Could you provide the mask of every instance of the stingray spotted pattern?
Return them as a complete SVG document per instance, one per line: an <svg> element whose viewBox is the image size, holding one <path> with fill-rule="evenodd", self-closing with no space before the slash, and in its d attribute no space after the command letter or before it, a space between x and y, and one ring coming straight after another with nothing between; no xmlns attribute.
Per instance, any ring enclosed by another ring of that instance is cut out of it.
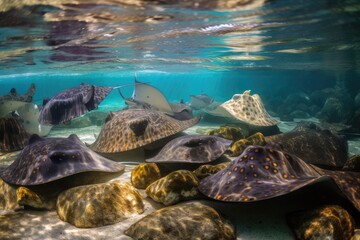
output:
<svg viewBox="0 0 360 240"><path fill-rule="evenodd" d="M220 157L227 149L231 145L232 141L219 137L215 136L203 135L189 135L187 136L183 136L172 140L163 147L162 149L154 158L146 159L146 162L153 162L157 163L164 162L169 163L173 162L184 163L208 163L213 161Z"/></svg>
<svg viewBox="0 0 360 240"><path fill-rule="evenodd" d="M12 164L0 173L0 177L7 183L16 185L29 186L44 184L82 172L103 172L114 173L124 171L124 165L109 160L97 154L83 144L76 135L72 134L67 138L42 138L37 135L32 135L29 141L29 145L26 146L18 157Z"/></svg>
<svg viewBox="0 0 360 240"><path fill-rule="evenodd" d="M22 126L15 118L11 117L7 117L5 118L0 118L0 151L3 152L10 152L22 149L25 147L28 142L29 138L29 135Z"/></svg>
<svg viewBox="0 0 360 240"><path fill-rule="evenodd" d="M236 94L229 100L222 104L212 111L208 112L211 114L220 116L225 117L234 118L240 121L250 125L259 126L273 126L278 124L279 122L268 114L265 108L259 95L255 94L250 96L250 89L242 94Z"/></svg>
<svg viewBox="0 0 360 240"><path fill-rule="evenodd" d="M176 134L196 124L200 119L199 117L188 120L179 121L157 111L142 109L127 109L119 112L110 114L99 135L95 142L90 146L94 151L102 153L115 153L127 151L141 147L163 138Z"/></svg>
<svg viewBox="0 0 360 240"><path fill-rule="evenodd" d="M222 201L237 202L246 202L267 199L283 195L291 192L322 179L332 179L342 192L353 204L360 212L360 173L351 172L331 171L321 169L306 163L298 157L293 156L273 147L263 146L250 146L245 149L243 153L227 167L219 172L200 181L199 186L199 191L211 198Z"/></svg>
<svg viewBox="0 0 360 240"><path fill-rule="evenodd" d="M101 102L114 88L112 87L103 87L85 84L82 84L78 87L67 89L57 94L50 99L49 100L45 100L39 116L39 123L44 124L55 125L69 121L74 118L86 113L94 109L96 109Z"/></svg>
<svg viewBox="0 0 360 240"><path fill-rule="evenodd" d="M260 200L282 195L298 189L319 179L320 175L311 167L297 157L288 155L281 151L271 148L256 146L250 146L245 149L243 153L227 167L219 172L202 180L199 185L199 190L207 196L218 200L234 202L244 202Z"/></svg>

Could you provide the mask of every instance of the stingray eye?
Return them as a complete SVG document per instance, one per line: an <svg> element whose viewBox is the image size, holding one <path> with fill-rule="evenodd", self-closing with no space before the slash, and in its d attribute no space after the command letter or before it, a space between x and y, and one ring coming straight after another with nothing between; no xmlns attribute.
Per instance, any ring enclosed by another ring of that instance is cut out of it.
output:
<svg viewBox="0 0 360 240"><path fill-rule="evenodd" d="M204 142L204 141L200 139L192 139L192 140L184 144L184 146L191 148L194 148L199 146L205 143Z"/></svg>

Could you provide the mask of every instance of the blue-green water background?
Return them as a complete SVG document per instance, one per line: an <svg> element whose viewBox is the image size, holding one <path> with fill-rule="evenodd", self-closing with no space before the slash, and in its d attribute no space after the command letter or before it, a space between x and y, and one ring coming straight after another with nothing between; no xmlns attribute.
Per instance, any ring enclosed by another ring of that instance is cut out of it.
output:
<svg viewBox="0 0 360 240"><path fill-rule="evenodd" d="M21 2L1 1L0 9L0 95L5 94L14 86L20 93L24 93L32 81L37 86L34 103L41 104L43 98L50 97L64 89L77 86L82 82L106 86L117 86L132 83L136 72L139 81L147 82L160 89L170 101L189 100L190 95L205 93L221 102L228 100L235 94L249 89L261 96L267 108L274 112L281 99L286 99L291 93L302 92L310 94L314 91L341 85L353 99L359 91L360 47L359 21L360 3L354 0L341 1L335 0L303 1L250 1L246 4L241 3L223 6L228 1L172 1L168 4L146 1L137 4L126 1L116 1L106 0L94 2L79 1L75 2L68 0L61 3L55 1L43 2L25 1ZM115 110L124 106L124 102L114 90L107 99L100 105L100 109L108 109ZM130 96L132 91L131 86L123 89L125 96Z"/></svg>

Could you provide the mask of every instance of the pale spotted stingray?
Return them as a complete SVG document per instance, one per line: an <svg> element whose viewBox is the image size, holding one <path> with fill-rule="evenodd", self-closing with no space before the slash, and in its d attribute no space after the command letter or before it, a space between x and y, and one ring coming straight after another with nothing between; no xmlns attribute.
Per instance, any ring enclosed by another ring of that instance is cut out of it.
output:
<svg viewBox="0 0 360 240"><path fill-rule="evenodd" d="M217 200L231 202L242 202L257 201L277 197L294 191L305 186L323 179L331 179L340 189L343 193L353 204L360 211L360 173L351 172L331 171L321 169L306 163L296 156L293 156L273 147L250 146L245 149L243 153L227 167L213 175L207 177L200 181L199 186L200 192L209 197Z"/></svg>
<svg viewBox="0 0 360 240"><path fill-rule="evenodd" d="M246 90L243 94L236 94L229 100L225 102L212 111L208 111L209 114L215 115L223 117L232 118L247 124L257 126L273 126L278 124L279 122L268 114L265 108L259 95L255 94L250 96L250 90Z"/></svg>
<svg viewBox="0 0 360 240"><path fill-rule="evenodd" d="M181 121L170 117L160 112L144 109L127 109L115 113L111 113L101 130L101 131L95 142L89 146L95 151L102 153L117 153L132 150L144 146L161 139L171 136L184 130L196 124L201 119L198 117Z"/></svg>
<svg viewBox="0 0 360 240"><path fill-rule="evenodd" d="M154 157L146 160L146 162L165 163L208 163L213 161L219 158L228 148L231 145L232 141L217 136L201 135L188 135L176 138L167 143L158 154Z"/></svg>
<svg viewBox="0 0 360 240"><path fill-rule="evenodd" d="M75 134L71 135L67 138L42 138L35 134L30 137L29 144L23 150L14 162L0 173L0 177L6 182L13 185L32 186L39 185L51 182L83 172L99 172L116 173L124 170L124 165L109 160L97 154L83 144Z"/></svg>

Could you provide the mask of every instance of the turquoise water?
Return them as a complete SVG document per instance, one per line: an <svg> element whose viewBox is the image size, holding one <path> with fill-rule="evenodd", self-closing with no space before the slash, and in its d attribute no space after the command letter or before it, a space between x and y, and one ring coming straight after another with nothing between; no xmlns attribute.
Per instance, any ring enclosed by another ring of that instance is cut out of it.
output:
<svg viewBox="0 0 360 240"><path fill-rule="evenodd" d="M41 107L44 98L49 98L63 90L85 83L101 86L128 86L120 89L125 96L130 97L133 91L134 77L159 89L170 102L190 102L190 96L205 93L221 103L231 99L235 95L251 89L251 94L260 94L267 112L281 122L277 125L281 132L291 131L300 120L313 121L346 135L349 148L349 156L360 153L360 2L356 0L235 0L229 1L217 0L169 1L133 0L25 0L21 1L0 0L0 96L7 94L14 87L19 94L24 94L33 82L37 87L32 101ZM292 231L286 226L285 213L313 204L303 203L300 194L289 197L295 201L279 198L252 206L242 205L234 215L234 207L223 206L223 211L233 219L238 230L237 239L293 239ZM20 211L14 220L19 228L11 227L14 223L9 219L7 237L19 236L28 239L55 238L64 233L64 239L101 239L105 238L124 239L123 231L141 216L101 229L79 229L61 222L54 212ZM74 128L68 125L54 126L48 137L66 137L75 132L83 142L92 143L100 132L101 126L87 125L85 114L84 127ZM113 90L91 114L102 114L123 109L126 105L117 90ZM202 133L227 122L213 122L203 119L200 123L186 130L188 134ZM0 167L9 165L17 156L17 152L0 155ZM119 180L129 182L134 163L126 162L126 170ZM146 215L162 207L146 199ZM39 217L42 224L31 225ZM272 204L276 207L271 210L268 206ZM0 217L7 214L0 211Z"/></svg>

